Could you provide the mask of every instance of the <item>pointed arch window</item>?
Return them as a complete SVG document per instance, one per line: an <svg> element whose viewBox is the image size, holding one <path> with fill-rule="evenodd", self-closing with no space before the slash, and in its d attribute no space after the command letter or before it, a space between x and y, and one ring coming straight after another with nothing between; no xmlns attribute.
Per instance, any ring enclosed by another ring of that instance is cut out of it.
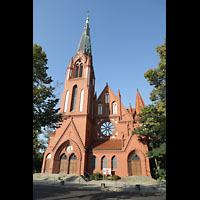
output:
<svg viewBox="0 0 200 200"><path fill-rule="evenodd" d="M77 93L77 86L76 84L73 88L72 98L71 105L71 109L69 110L74 111L76 109L76 105Z"/></svg>
<svg viewBox="0 0 200 200"><path fill-rule="evenodd" d="M104 157L103 155L101 164L102 166L101 165L102 169L105 168L107 168L107 160L105 156Z"/></svg>
<svg viewBox="0 0 200 200"><path fill-rule="evenodd" d="M102 103L99 103L98 106L98 115L102 115Z"/></svg>
<svg viewBox="0 0 200 200"><path fill-rule="evenodd" d="M77 62L76 67L76 71L75 78L79 77L78 76L79 68L79 64Z"/></svg>
<svg viewBox="0 0 200 200"><path fill-rule="evenodd" d="M109 92L106 92L105 95L105 103L109 103Z"/></svg>
<svg viewBox="0 0 200 200"><path fill-rule="evenodd" d="M84 94L84 90L82 88L81 92L80 101L80 106L79 111L82 112L83 110L83 104Z"/></svg>
<svg viewBox="0 0 200 200"><path fill-rule="evenodd" d="M96 156L93 156L92 159L92 168L93 170L97 168L97 160Z"/></svg>
<svg viewBox="0 0 200 200"><path fill-rule="evenodd" d="M79 77L82 77L83 65L81 62L80 66L80 70Z"/></svg>
<svg viewBox="0 0 200 200"><path fill-rule="evenodd" d="M67 110L68 102L69 94L69 90L68 92L67 90L65 99L64 112L68 111Z"/></svg>
<svg viewBox="0 0 200 200"><path fill-rule="evenodd" d="M81 61L77 61L76 65L75 78L82 77L83 67L83 63Z"/></svg>
<svg viewBox="0 0 200 200"><path fill-rule="evenodd" d="M112 114L117 114L117 103L114 101L112 104Z"/></svg>
<svg viewBox="0 0 200 200"><path fill-rule="evenodd" d="M113 169L117 169L117 160L116 156L113 156L112 159L112 164L111 162L112 166L111 164L112 168Z"/></svg>

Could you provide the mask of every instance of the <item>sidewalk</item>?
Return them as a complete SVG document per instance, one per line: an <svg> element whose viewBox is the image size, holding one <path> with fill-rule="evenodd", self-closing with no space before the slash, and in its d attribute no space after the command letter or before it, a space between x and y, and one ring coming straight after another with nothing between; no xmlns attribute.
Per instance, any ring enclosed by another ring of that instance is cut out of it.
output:
<svg viewBox="0 0 200 200"><path fill-rule="evenodd" d="M33 180L33 184L36 185L44 185L48 186L62 187L71 188L79 190L95 190L119 192L125 191L129 192L148 193L162 193L162 194L166 192L166 185L165 183L161 184L155 183L157 184L138 184L135 182L129 180L129 181L120 180L116 181L104 180L96 181L94 180L86 182L79 179L79 181L70 181L64 180L66 181L58 180ZM102 187L102 184L105 184L105 187ZM64 186L62 183L64 182Z"/></svg>

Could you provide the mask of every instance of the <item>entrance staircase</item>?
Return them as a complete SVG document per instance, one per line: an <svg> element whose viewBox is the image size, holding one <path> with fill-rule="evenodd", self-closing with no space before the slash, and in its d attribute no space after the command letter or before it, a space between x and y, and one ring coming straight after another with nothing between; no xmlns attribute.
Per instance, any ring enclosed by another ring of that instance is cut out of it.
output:
<svg viewBox="0 0 200 200"><path fill-rule="evenodd" d="M119 180L120 181L126 182L128 184L134 184L149 185L153 185L158 183L156 180L147 176L126 176Z"/></svg>
<svg viewBox="0 0 200 200"><path fill-rule="evenodd" d="M34 173L33 176L33 180L38 180L55 181L61 181L61 180L69 182L78 183L86 183L86 182L85 178L81 175L67 174L56 174L40 173Z"/></svg>

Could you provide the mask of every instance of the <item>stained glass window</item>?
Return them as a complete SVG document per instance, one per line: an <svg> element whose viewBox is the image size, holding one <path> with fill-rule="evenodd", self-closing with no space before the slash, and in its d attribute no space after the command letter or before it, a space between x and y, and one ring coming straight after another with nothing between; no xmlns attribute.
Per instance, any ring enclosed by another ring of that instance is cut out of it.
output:
<svg viewBox="0 0 200 200"><path fill-rule="evenodd" d="M101 125L100 130L103 135L107 136L111 136L114 131L114 126L111 122L107 121L108 122L105 122Z"/></svg>

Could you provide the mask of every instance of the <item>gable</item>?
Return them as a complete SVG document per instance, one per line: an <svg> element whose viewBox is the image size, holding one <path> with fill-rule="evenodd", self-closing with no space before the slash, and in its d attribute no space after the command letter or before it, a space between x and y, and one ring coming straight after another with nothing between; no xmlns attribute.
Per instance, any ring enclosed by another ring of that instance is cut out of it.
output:
<svg viewBox="0 0 200 200"><path fill-rule="evenodd" d="M102 115L100 116L104 117L114 116L119 117L121 113L122 117L122 120L132 121L131 116L122 103L123 102L120 102L119 94L118 93L118 98L107 84L99 96L96 102L97 102L96 107L96 116L98 116L100 117L99 113L98 115L98 105L101 104L102 104ZM109 97L106 96L109 95ZM115 107L116 104L116 109Z"/></svg>
<svg viewBox="0 0 200 200"><path fill-rule="evenodd" d="M76 142L78 145L83 151L84 147L84 146L80 136L74 123L72 117L69 122L64 129L64 131L60 134L58 139L55 144L52 150L54 150L58 148L62 143L70 139ZM61 130L60 128L59 132Z"/></svg>

